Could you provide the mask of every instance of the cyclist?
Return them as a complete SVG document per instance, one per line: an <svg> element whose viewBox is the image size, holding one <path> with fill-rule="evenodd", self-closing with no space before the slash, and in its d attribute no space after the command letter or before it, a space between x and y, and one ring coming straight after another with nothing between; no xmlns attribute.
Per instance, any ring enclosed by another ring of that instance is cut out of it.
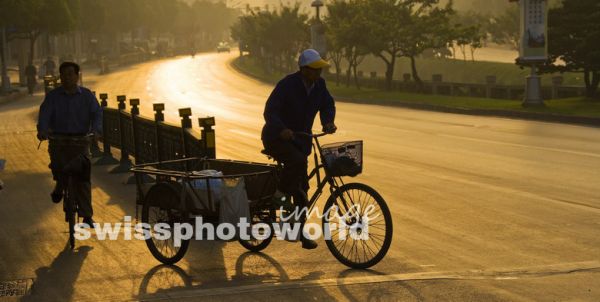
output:
<svg viewBox="0 0 600 302"><path fill-rule="evenodd" d="M49 135L56 137L80 137L92 132L99 137L102 131L102 110L95 96L89 89L78 86L80 66L73 62L64 62L59 67L61 86L49 92L40 107L37 128L39 141L48 139ZM59 203L62 199L66 180L62 172L66 165L73 160L82 156L85 159L83 173L79 174L75 181L74 192L70 192L78 202L79 216L83 217L83 222L91 226L93 225L93 212L91 200L91 167L89 163L89 142L85 140L71 143L60 143L51 139L49 144L50 166L56 184L51 196L53 203Z"/></svg>
<svg viewBox="0 0 600 302"><path fill-rule="evenodd" d="M308 189L307 162L311 152L312 138L293 134L296 132L311 133L315 117L319 113L324 132L333 133L338 129L334 123L336 110L334 100L327 89L325 82L321 75L322 69L329 67L329 63L321 58L320 54L312 49L307 49L300 54L298 62L299 68L298 72L288 75L278 83L267 100L264 112L265 124L262 130L261 138L267 154L283 164L283 169L278 188L274 196L276 202L292 195L296 202L305 203ZM301 236L302 247L306 249L313 249L317 247L317 242ZM307 204L296 204L296 209L305 208ZM301 219L302 224L306 219L305 214Z"/></svg>

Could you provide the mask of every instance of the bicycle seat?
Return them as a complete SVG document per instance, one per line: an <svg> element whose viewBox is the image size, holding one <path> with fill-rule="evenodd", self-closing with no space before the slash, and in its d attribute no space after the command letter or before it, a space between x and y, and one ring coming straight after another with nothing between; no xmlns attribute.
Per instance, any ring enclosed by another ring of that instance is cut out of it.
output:
<svg viewBox="0 0 600 302"><path fill-rule="evenodd" d="M262 149L264 150L261 150L261 153L267 156L268 159L274 159L272 154L270 154L266 149Z"/></svg>
<svg viewBox="0 0 600 302"><path fill-rule="evenodd" d="M91 165L89 159L84 155L81 154L73 158L65 165L63 169L63 173L69 174L72 175L86 175L89 170Z"/></svg>

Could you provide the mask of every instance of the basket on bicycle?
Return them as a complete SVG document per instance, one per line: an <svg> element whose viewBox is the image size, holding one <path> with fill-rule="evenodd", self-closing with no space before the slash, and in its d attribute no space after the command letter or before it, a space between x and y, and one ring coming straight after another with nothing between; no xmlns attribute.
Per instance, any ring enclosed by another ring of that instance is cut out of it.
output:
<svg viewBox="0 0 600 302"><path fill-rule="evenodd" d="M322 149L323 161L330 176L338 177L345 176L349 176L353 177L361 173L362 173L363 161L363 141L351 141L349 142L342 142L326 144L321 147Z"/></svg>

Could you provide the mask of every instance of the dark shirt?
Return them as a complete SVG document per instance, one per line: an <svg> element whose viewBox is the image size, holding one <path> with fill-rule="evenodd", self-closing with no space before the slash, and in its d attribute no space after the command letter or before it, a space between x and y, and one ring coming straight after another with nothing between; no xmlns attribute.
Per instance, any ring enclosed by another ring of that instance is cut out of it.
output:
<svg viewBox="0 0 600 302"><path fill-rule="evenodd" d="M287 76L278 83L266 102L264 117L266 122L263 128L261 137L264 142L270 142L279 139L280 132L286 128L290 129L295 132L301 132L312 133L313 124L317 113L319 113L322 126L334 122L336 110L334 101L327 88L325 82L322 78L315 82L313 88L308 90L302 79L300 72L296 72ZM310 154L312 143L311 139L306 137L296 136L294 143L306 154Z"/></svg>
<svg viewBox="0 0 600 302"><path fill-rule="evenodd" d="M97 99L89 89L78 86L77 90L75 94L68 94L63 87L59 87L49 92L40 107L37 128L39 132L46 132L50 131L54 133L69 134L85 134L91 131L102 133L102 109L99 105Z"/></svg>

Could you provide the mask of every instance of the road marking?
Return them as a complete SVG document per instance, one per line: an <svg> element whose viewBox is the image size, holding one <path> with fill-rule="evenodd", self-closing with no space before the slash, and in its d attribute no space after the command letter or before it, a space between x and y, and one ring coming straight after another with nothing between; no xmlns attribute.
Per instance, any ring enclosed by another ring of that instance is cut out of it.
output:
<svg viewBox="0 0 600 302"><path fill-rule="evenodd" d="M464 140L501 145L515 147L535 149L540 150L547 151L564 153L583 156L594 157L600 158L600 154L586 152L563 149L548 147L544 147L529 145L515 143L503 142L485 139L474 138L455 135L445 134L438 134L439 136Z"/></svg>
<svg viewBox="0 0 600 302"><path fill-rule="evenodd" d="M228 131L233 133L241 135L247 137L252 138L256 138L258 137L256 133L252 133L239 129L228 129Z"/></svg>
<svg viewBox="0 0 600 302"><path fill-rule="evenodd" d="M489 270L470 270L458 272L424 272L384 275L377 275L343 278L335 278L319 280L304 280L236 286L213 288L204 288L176 291L150 295L146 297L138 297L145 301L167 300L200 297L236 295L277 290L301 289L315 287L345 286L354 285L406 281L429 280L511 280L525 278L531 278L572 273L576 272L600 270L600 261L589 261L587 262L565 263L549 265L511 269Z"/></svg>

